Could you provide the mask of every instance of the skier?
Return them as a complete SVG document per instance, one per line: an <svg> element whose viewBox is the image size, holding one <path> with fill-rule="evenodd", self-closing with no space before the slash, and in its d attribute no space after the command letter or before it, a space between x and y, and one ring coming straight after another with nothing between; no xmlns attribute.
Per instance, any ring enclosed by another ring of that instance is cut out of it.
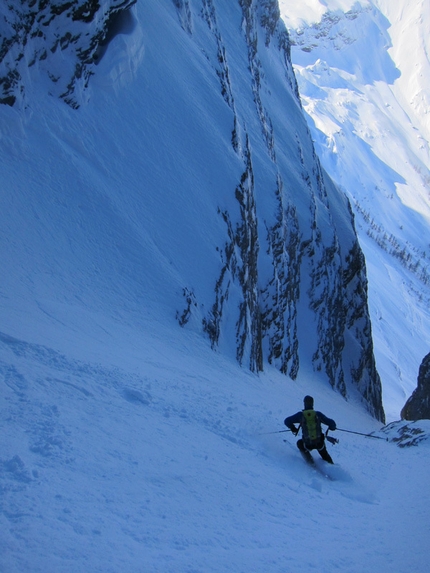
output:
<svg viewBox="0 0 430 573"><path fill-rule="evenodd" d="M331 431L336 430L336 425L335 421L327 417L322 413L313 409L314 403L313 397L309 396L305 396L304 401L304 409L289 417L284 420L284 423L296 436L302 428L302 439L297 440L297 446L305 460L309 463L314 463L310 450L317 449L322 459L331 464L334 463L325 446L325 437L321 428L321 423L326 424ZM299 428L294 425L299 423Z"/></svg>

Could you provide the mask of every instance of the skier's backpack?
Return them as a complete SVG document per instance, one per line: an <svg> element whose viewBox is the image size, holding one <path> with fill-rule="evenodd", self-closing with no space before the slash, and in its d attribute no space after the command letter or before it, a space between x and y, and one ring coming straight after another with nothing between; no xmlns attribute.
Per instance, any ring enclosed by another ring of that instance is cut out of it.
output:
<svg viewBox="0 0 430 573"><path fill-rule="evenodd" d="M312 409L307 410L302 410L302 426L303 438L305 442L317 442L321 440L322 435L321 424L316 411Z"/></svg>

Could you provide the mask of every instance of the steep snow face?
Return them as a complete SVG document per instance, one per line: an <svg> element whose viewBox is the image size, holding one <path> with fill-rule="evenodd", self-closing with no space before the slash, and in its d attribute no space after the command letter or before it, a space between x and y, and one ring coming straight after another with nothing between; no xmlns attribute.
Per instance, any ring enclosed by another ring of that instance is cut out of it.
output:
<svg viewBox="0 0 430 573"><path fill-rule="evenodd" d="M293 45L292 52L302 99L319 155L325 168L350 198L356 217L356 226L366 258L369 280L369 297L377 362L383 381L384 401L389 419L396 419L404 402L414 389L418 368L430 345L430 265L429 227L430 223L430 153L429 140L430 64L429 60L430 10L428 2L397 1L323 2L309 0L296 5L291 19L288 3L281 3L283 17L290 30Z"/></svg>
<svg viewBox="0 0 430 573"><path fill-rule="evenodd" d="M336 189L320 167L301 108L291 63L289 39L275 1L233 2L205 0L195 3L166 0L156 3L138 3L131 11L132 26L108 33L113 9L130 5L98 4L80 25L63 10L61 33L76 38L72 52L60 52L69 64L79 62L88 42L99 63L85 61L91 82L71 82L66 68L69 95L51 98L50 51L55 68L59 51L46 50L39 93L0 108L6 126L2 158L5 190L2 231L10 246L4 254L8 278L3 291L7 333L17 338L39 336L27 319L50 326L41 337L52 345L57 321L78 332L94 335L94 323L88 326L89 317L101 313L149 330L154 319L204 333L212 347L255 372L270 363L294 380L301 369L311 367L344 397L359 395L376 418L383 420L380 380L375 365L367 300L367 283L363 257L359 247L347 198ZM32 53L43 39L38 33L26 37L25 49ZM56 36L59 23L53 16L46 24L45 39ZM18 52L14 43L8 57ZM87 23L96 27L87 33ZM89 103L76 109L87 98Z"/></svg>
<svg viewBox="0 0 430 573"><path fill-rule="evenodd" d="M400 76L393 86L394 93L400 101L402 107L410 118L410 122L418 129L416 136L422 148L427 144L427 153L430 140L430 90L429 86L430 70L430 43L429 39L430 25L430 4L424 0L413 1L407 0L392 2L388 0L378 0L376 4L390 23L389 32L392 44L389 50L390 55L400 72Z"/></svg>

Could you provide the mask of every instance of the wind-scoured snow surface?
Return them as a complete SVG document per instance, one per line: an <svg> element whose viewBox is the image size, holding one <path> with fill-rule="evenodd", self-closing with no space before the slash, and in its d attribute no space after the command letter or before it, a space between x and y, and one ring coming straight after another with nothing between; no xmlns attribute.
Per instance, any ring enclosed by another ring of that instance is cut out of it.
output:
<svg viewBox="0 0 430 573"><path fill-rule="evenodd" d="M331 0L327 1L311 0L295 3L280 0L280 8L293 42L292 55L304 107L320 158L326 170L350 198L356 217L356 226L366 258L369 281L369 299L377 364L383 383L384 403L387 419L397 419L399 403L407 399L415 388L419 365L430 347L430 69L430 4L424 0Z"/></svg>
<svg viewBox="0 0 430 573"><path fill-rule="evenodd" d="M179 1L139 2L132 10L132 19L111 37L84 94L75 91L77 110L58 98L44 58L23 77L22 108L1 105L1 234L2 262L0 360L0 571L6 573L179 573L284 573L288 571L423 572L428 568L428 517L429 423L397 424L380 431L380 425L363 407L362 399L352 392L347 403L309 363L302 365L295 382L268 365L259 375L239 366L235 351L213 351L199 323L213 297L213 269L219 267L226 230L224 218L202 216L232 206L231 194L243 174L243 164L232 144L232 107L210 62L215 44L205 54L194 40L192 3ZM303 465L291 433L267 433L283 430L283 419L301 408L304 394L313 394L317 408L336 420L339 428L374 434L379 438L336 432L341 444L328 447L337 465L324 469L328 477ZM248 90L248 57L244 57L243 35L232 34L223 41L237 46L236 79ZM351 237L350 220L344 216L345 201L329 186L339 234L345 240ZM292 83L286 107L289 129L307 133ZM218 17L240 29L242 18L237 3L217 1ZM293 80L280 60L270 65L272 86ZM255 94L249 93L248 133L261 133L261 122L255 122ZM254 161L265 166L268 148L255 146ZM305 149L299 170L311 164L312 152ZM318 201L319 221L329 220L328 211ZM214 25L209 2L204 2L207 21ZM200 307L186 287L199 289ZM299 180L291 159L292 179ZM177 319L189 321L180 329ZM315 341L310 329L309 349ZM230 297L241 298L233 288Z"/></svg>

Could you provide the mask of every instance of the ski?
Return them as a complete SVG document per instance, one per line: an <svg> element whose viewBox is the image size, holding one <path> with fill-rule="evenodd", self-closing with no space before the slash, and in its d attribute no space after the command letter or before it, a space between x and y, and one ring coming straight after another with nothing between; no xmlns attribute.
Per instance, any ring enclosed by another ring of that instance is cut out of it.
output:
<svg viewBox="0 0 430 573"><path fill-rule="evenodd" d="M336 481L334 477L324 470L325 469L319 466L314 462L314 463L312 466L315 470L318 473L328 480L331 481Z"/></svg>
<svg viewBox="0 0 430 573"><path fill-rule="evenodd" d="M310 453L307 455L302 453L302 456L306 464L311 468L317 473L318 473L330 481L335 481L335 478L331 476L328 472L325 471L324 467L322 467L318 464L316 462Z"/></svg>
<svg viewBox="0 0 430 573"><path fill-rule="evenodd" d="M310 452L306 453L300 452L304 461L306 464L308 466L316 472L330 481L336 481L335 478L325 471L324 468L317 464ZM284 440L284 442L289 444L288 440Z"/></svg>

